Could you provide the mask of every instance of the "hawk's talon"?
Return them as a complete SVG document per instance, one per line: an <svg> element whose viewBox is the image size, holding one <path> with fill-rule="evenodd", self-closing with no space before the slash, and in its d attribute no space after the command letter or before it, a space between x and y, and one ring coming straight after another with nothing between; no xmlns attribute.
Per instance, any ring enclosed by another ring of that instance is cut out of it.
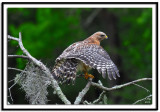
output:
<svg viewBox="0 0 160 112"><path fill-rule="evenodd" d="M90 74L87 76L93 79L94 77L94 76Z"/></svg>
<svg viewBox="0 0 160 112"><path fill-rule="evenodd" d="M85 77L84 75L85 79L88 79L89 77L93 79L95 77L93 75L86 73L85 72Z"/></svg>

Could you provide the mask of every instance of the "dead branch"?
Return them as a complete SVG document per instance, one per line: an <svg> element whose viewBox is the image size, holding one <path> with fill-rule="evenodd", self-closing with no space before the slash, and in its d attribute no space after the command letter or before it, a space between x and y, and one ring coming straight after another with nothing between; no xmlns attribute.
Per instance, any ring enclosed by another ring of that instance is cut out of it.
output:
<svg viewBox="0 0 160 112"><path fill-rule="evenodd" d="M148 92L150 92L148 89L140 85L133 83L135 85L147 91Z"/></svg>
<svg viewBox="0 0 160 112"><path fill-rule="evenodd" d="M88 82L84 89L80 92L79 91L79 95L77 96L75 101L74 104L79 104L82 100L82 99L88 91L91 85L92 79L93 78L89 78Z"/></svg>
<svg viewBox="0 0 160 112"><path fill-rule="evenodd" d="M93 100L93 104L99 103L102 99L104 96L106 92L106 91L103 90L103 91L98 98L98 100L97 98L94 102ZM98 83L102 86L104 85L102 83L99 79Z"/></svg>
<svg viewBox="0 0 160 112"><path fill-rule="evenodd" d="M26 71L15 68L8 67L9 70L15 70L21 72L26 72Z"/></svg>
<svg viewBox="0 0 160 112"><path fill-rule="evenodd" d="M148 96L142 99L138 100L134 103L133 104L133 105L145 100L146 100L151 97L153 96L151 95Z"/></svg>
<svg viewBox="0 0 160 112"><path fill-rule="evenodd" d="M100 89L104 90L105 91L109 91L119 89L123 87L125 87L138 82L148 80L152 80L152 78L144 78L140 79L126 83L121 85L117 85L113 87L109 88L103 86L97 83L91 82L91 85Z"/></svg>
<svg viewBox="0 0 160 112"><path fill-rule="evenodd" d="M12 86L8 88L9 94L10 99L11 97L12 104L13 102L13 100L11 90L17 83L20 79L21 75L20 75L18 79L16 80Z"/></svg>
<svg viewBox="0 0 160 112"><path fill-rule="evenodd" d="M100 102L100 100L101 102L106 92L104 91L103 91L98 98L98 100L97 98L94 102L93 100L93 104L96 104Z"/></svg>
<svg viewBox="0 0 160 112"><path fill-rule="evenodd" d="M29 57L28 56L20 55L8 55L8 58L20 58L29 59Z"/></svg>
<svg viewBox="0 0 160 112"><path fill-rule="evenodd" d="M11 37L13 36L8 35L8 39L15 40L18 42L21 49L26 56L36 65L41 68L42 71L50 78L51 82L51 83L53 87L56 92L56 93L62 101L66 104L71 104L71 103L66 97L63 93L57 82L53 77L49 70L43 63L39 61L35 58L31 56L29 52L24 48L22 41L21 33L19 33L19 38Z"/></svg>

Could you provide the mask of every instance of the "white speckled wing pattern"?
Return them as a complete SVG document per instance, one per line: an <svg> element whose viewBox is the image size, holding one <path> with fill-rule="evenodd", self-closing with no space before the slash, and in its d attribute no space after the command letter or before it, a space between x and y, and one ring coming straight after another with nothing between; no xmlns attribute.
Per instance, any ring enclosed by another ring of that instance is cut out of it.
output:
<svg viewBox="0 0 160 112"><path fill-rule="evenodd" d="M73 85L75 82L77 68L78 64L78 60L74 59L62 59L57 61L56 62L56 63L53 69L52 73L54 77L57 81L61 83L65 83L69 84L71 81Z"/></svg>
<svg viewBox="0 0 160 112"><path fill-rule="evenodd" d="M54 68L58 69L61 69L61 72L55 73L56 77L61 77L61 79L67 79L65 78L69 77L68 80L73 79L71 80L75 80L76 76L77 66L79 61L78 60L82 61L84 63L90 67L98 70L99 73L102 74L103 78L107 77L106 76L106 72L107 70L109 80L110 79L111 81L113 77L115 80L117 76L120 77L119 72L119 71L114 63L113 63L108 54L101 46L94 44L89 44L82 41L83 42L78 42L71 45L65 50L64 51L56 60L57 65L62 61L64 62L60 64L60 66ZM71 74L73 75L65 75L65 74L69 72L64 71L66 70L71 71L68 73L75 72ZM64 64L68 63L70 64L67 64L71 66L66 69L65 67L68 67ZM64 67L65 69L63 70L62 71L62 66L66 66ZM58 70L53 70L56 71ZM59 74L62 73L61 75ZM74 58L74 62L73 60ZM63 73L64 75L62 75ZM70 82L69 80L68 82Z"/></svg>

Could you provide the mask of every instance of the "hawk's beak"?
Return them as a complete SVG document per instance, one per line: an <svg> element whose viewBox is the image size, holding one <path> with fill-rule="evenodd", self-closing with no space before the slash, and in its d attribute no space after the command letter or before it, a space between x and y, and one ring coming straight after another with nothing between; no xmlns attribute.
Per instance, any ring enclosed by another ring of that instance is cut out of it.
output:
<svg viewBox="0 0 160 112"><path fill-rule="evenodd" d="M107 39L108 39L108 36L104 37Z"/></svg>

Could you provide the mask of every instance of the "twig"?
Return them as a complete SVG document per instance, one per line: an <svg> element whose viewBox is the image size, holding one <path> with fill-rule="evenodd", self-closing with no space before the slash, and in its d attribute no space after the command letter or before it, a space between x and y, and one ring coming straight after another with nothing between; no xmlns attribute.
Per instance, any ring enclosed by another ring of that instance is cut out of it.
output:
<svg viewBox="0 0 160 112"><path fill-rule="evenodd" d="M126 86L133 84L137 82L148 80L152 80L152 78L143 78L141 79L140 79L130 82L120 85L115 86L111 88L108 88L96 83L92 82L91 83L92 86L96 87L105 91L109 91L119 89Z"/></svg>
<svg viewBox="0 0 160 112"><path fill-rule="evenodd" d="M29 57L28 56L20 55L8 55L8 58L20 58L29 59Z"/></svg>
<svg viewBox="0 0 160 112"><path fill-rule="evenodd" d="M18 41L20 47L24 54L36 65L41 68L42 71L50 78L51 82L52 85L56 92L56 93L62 101L66 104L71 104L71 103L66 97L63 93L57 82L53 77L49 70L43 63L39 61L35 58L31 56L29 52L24 48L22 41L21 33L19 33L19 39L11 36L9 35L8 34L8 39L10 39Z"/></svg>
<svg viewBox="0 0 160 112"><path fill-rule="evenodd" d="M134 103L133 104L133 105L138 103L142 101L147 99L148 98L153 96L151 95L148 96L142 99L138 100Z"/></svg>
<svg viewBox="0 0 160 112"><path fill-rule="evenodd" d="M17 79L15 83L10 87L8 88L9 92L9 97L11 98L12 104L13 102L13 97L12 99L11 89L16 85L20 78L22 76L20 75L19 79Z"/></svg>
<svg viewBox="0 0 160 112"><path fill-rule="evenodd" d="M74 104L79 104L82 100L82 99L88 91L91 85L92 79L93 78L89 78L88 82L84 89L80 92L78 96L77 96L75 101Z"/></svg>
<svg viewBox="0 0 160 112"><path fill-rule="evenodd" d="M98 98L98 100L97 98L94 102L93 100L93 104L95 104L99 103L102 99L106 92L104 91L103 91Z"/></svg>
<svg viewBox="0 0 160 112"><path fill-rule="evenodd" d="M26 71L15 68L8 67L9 70L15 70L21 72L26 72Z"/></svg>
<svg viewBox="0 0 160 112"><path fill-rule="evenodd" d="M11 36L9 35L8 34L8 39L19 41L19 39Z"/></svg>
<svg viewBox="0 0 160 112"><path fill-rule="evenodd" d="M135 85L146 90L148 92L150 92L148 89L140 85L133 83Z"/></svg>
<svg viewBox="0 0 160 112"><path fill-rule="evenodd" d="M7 81L10 82L14 81L14 79L13 79L11 80Z"/></svg>
<svg viewBox="0 0 160 112"><path fill-rule="evenodd" d="M85 100L83 103L84 104L90 105L92 103L89 103L89 102Z"/></svg>
<svg viewBox="0 0 160 112"><path fill-rule="evenodd" d="M98 98L98 100L97 98L94 102L93 100L93 104L99 103L102 99L104 96L106 92L106 91L103 90L103 91ZM104 85L102 83L99 79L98 83L102 86Z"/></svg>

